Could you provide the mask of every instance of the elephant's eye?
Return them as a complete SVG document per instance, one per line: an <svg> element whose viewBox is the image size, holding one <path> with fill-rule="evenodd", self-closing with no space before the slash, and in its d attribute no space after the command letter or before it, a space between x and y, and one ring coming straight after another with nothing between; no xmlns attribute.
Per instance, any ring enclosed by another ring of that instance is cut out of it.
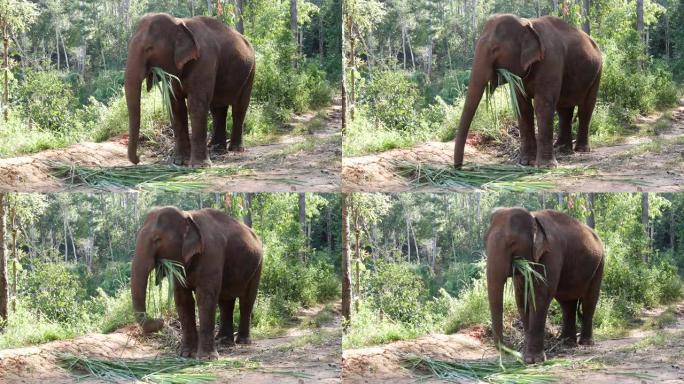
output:
<svg viewBox="0 0 684 384"><path fill-rule="evenodd" d="M149 46L145 47L144 51L147 53L151 52L153 49L153 47L152 46Z"/></svg>

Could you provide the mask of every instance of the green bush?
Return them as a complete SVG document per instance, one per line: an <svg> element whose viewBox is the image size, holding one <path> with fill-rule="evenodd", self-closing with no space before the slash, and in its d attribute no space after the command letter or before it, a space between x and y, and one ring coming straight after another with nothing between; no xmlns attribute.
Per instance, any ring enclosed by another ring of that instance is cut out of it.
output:
<svg viewBox="0 0 684 384"><path fill-rule="evenodd" d="M63 132L72 128L72 121L74 117L74 111L78 101L69 85L58 71L34 71L30 70L25 73L23 81L19 84L18 99L25 115L37 124L42 129L55 132Z"/></svg>
<svg viewBox="0 0 684 384"><path fill-rule="evenodd" d="M409 263L391 263L381 262L376 265L376 270L369 273L364 277L365 283L363 284L364 290L362 294L365 299L371 302L373 307L381 311L392 320L409 323L422 321L422 303L427 296L427 290L420 276Z"/></svg>
<svg viewBox="0 0 684 384"><path fill-rule="evenodd" d="M419 119L420 102L421 100L419 87L411 79L409 73L398 71L376 71L363 89L359 90L362 96L361 101L369 111L371 116L383 127L394 130L413 130Z"/></svg>
<svg viewBox="0 0 684 384"><path fill-rule="evenodd" d="M33 308L44 316L48 321L68 323L78 319L82 308L81 303L86 297L86 293L79 275L62 263L39 263L34 265L33 270L26 270L25 283L21 295L23 299L33 303Z"/></svg>

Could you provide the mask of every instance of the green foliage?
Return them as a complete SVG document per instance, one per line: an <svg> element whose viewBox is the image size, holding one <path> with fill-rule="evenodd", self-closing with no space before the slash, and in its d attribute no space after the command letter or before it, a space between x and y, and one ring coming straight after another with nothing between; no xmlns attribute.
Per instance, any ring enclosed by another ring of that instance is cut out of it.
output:
<svg viewBox="0 0 684 384"><path fill-rule="evenodd" d="M407 130L415 127L418 116L420 91L417 85L411 79L409 74L404 72L384 71L376 71L368 83L360 92L371 115L376 119L377 124L385 128L396 130Z"/></svg>
<svg viewBox="0 0 684 384"><path fill-rule="evenodd" d="M47 320L55 322L70 322L76 319L82 309L80 303L85 297L85 293L80 276L64 264L41 263L34 265L34 269L27 273L23 295L33 303L35 307Z"/></svg>
<svg viewBox="0 0 684 384"><path fill-rule="evenodd" d="M21 83L18 91L20 96L18 101L25 113L42 129L55 132L63 132L71 127L71 122L73 118L73 110L77 102L75 95L69 84L65 81L57 71L47 71L43 72L27 71L24 79Z"/></svg>
<svg viewBox="0 0 684 384"><path fill-rule="evenodd" d="M366 278L364 286L364 294L374 307L380 310L390 319L397 321L411 323L424 320L421 313L421 301L427 296L427 291L420 276L406 263L380 263L376 265L377 271Z"/></svg>

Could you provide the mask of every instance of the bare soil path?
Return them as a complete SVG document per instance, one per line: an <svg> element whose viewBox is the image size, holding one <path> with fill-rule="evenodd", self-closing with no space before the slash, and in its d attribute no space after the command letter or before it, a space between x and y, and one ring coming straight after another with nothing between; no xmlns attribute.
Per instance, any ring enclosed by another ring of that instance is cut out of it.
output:
<svg viewBox="0 0 684 384"><path fill-rule="evenodd" d="M220 358L229 358L253 363L256 367L235 369L217 369L209 373L216 377L216 382L283 383L341 383L341 318L338 303L329 306L318 305L302 310L280 336L274 337L254 338L252 345L238 345L231 348L219 347ZM47 382L61 384L81 382L98 383L103 381L90 378L79 378L59 365L55 353L60 352L106 359L147 359L159 356L177 356L158 336L144 337L138 326L132 325L110 334L90 334L71 340L62 340L34 346L0 351L0 383L20 383L35 384Z"/></svg>
<svg viewBox="0 0 684 384"><path fill-rule="evenodd" d="M287 126L289 132L275 137L273 143L246 147L245 152L210 156L214 167L239 168L239 173L231 176L212 176L202 179L210 191L253 191L274 192L295 191L324 192L339 190L341 166L341 99L337 98L331 106L319 111L295 115ZM62 149L49 150L30 155L0 160L0 190L31 192L55 192L72 188L67 183L52 176L49 165L55 163L91 167L131 166L127 159L127 135L120 135L100 143L78 143ZM155 148L141 144L141 164L170 165L170 150L174 145L168 127L159 137Z"/></svg>
<svg viewBox="0 0 684 384"><path fill-rule="evenodd" d="M642 320L644 325L621 338L597 340L595 346L572 348L560 347L551 352L547 352L547 357L569 360L573 365L554 368L550 373L559 377L559 383L596 383L600 384L625 383L684 383L684 301L668 308L666 313L665 308L644 312ZM347 350L343 351L342 375L345 383L378 383L389 382L396 384L440 381L419 379L401 364L401 357L407 354L423 355L438 359L463 361L484 359L496 359L497 353L489 342L485 342L485 331L480 327L474 327L453 335L429 335L414 340L397 342L375 347Z"/></svg>
<svg viewBox="0 0 684 384"><path fill-rule="evenodd" d="M670 192L684 190L684 98L679 106L667 112L667 119L662 112L638 118L635 124L642 132L647 131L650 135L636 134L625 137L618 145L592 146L592 152L557 156L559 167L569 169L587 168L587 172L580 172L571 176L549 176L548 180L555 185L554 191L591 192L610 192L646 190L653 192ZM381 191L391 192L406 191L442 191L447 190L436 186L416 187L397 174L393 163L399 161L444 166L452 166L454 142L428 142L406 149L396 149L377 154L343 158L342 187L344 191L362 191L366 192ZM515 164L515 160L505 156L496 156L494 148L467 144L465 150L465 161L470 164Z"/></svg>

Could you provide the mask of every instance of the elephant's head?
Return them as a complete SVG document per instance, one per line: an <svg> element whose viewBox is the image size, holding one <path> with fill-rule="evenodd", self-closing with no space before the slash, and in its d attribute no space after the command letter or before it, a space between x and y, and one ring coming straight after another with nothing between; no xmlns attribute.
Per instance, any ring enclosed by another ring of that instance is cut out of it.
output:
<svg viewBox="0 0 684 384"><path fill-rule="evenodd" d="M503 68L521 77L525 76L533 64L544 59L545 50L541 38L530 21L510 14L501 14L489 18L475 48L475 54L465 102L460 121L455 141L454 165L459 168L463 162L464 148L470 126L486 87L490 84L492 92L498 84L498 77L496 69Z"/></svg>
<svg viewBox="0 0 684 384"><path fill-rule="evenodd" d="M149 213L137 236L131 276L131 289L133 309L137 320L142 326L145 332L154 332L160 330L162 322L157 319L148 319L146 312L146 292L149 275L159 259L163 258L178 262L188 268L194 256L203 252L202 237L198 226L190 213L184 212L174 207L162 207Z"/></svg>
<svg viewBox="0 0 684 384"><path fill-rule="evenodd" d="M503 304L503 292L505 283L508 277L512 276L512 264L514 258L522 258L535 262L539 262L544 253L549 249L548 227L552 227L544 215L534 215L523 208L499 208L493 212L489 229L486 236L486 250L487 254L486 269L488 297L490 309L492 327L494 340L497 345L503 341L502 326Z"/></svg>
<svg viewBox="0 0 684 384"><path fill-rule="evenodd" d="M146 79L148 92L152 85L152 75L151 68L158 67L178 77L185 64L200 57L199 46L193 33L182 20L165 13L157 13L155 14L146 14L139 22L137 28L128 45L128 55L124 80L124 85L127 105L129 113L129 135L128 156L130 161L136 165L139 161L137 154L137 147L140 125L140 96L142 80Z"/></svg>

